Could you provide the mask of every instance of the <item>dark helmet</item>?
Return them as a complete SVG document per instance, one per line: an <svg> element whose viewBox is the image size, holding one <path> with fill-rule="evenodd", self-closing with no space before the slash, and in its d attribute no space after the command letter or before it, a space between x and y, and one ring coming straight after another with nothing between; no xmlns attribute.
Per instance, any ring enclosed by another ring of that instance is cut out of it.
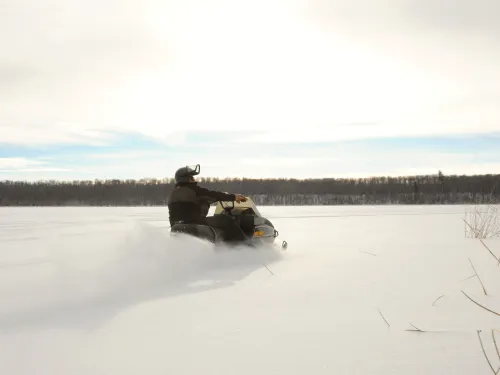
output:
<svg viewBox="0 0 500 375"><path fill-rule="evenodd" d="M200 165L198 164L193 168L192 166L188 166L180 168L176 171L175 176L176 183L188 183L190 182L190 178L200 173Z"/></svg>

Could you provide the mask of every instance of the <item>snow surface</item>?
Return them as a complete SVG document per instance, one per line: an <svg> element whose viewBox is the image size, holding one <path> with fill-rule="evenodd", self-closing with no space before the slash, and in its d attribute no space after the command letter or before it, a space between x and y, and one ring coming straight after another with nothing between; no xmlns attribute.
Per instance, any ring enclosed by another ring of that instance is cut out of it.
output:
<svg viewBox="0 0 500 375"><path fill-rule="evenodd" d="M460 290L489 308L500 312L500 266L479 241L465 238L463 218L467 206L348 206L340 207L260 207L262 214L270 218L289 245L288 250L248 250L213 252L208 245L195 240L169 238L166 208L0 208L0 374L76 374L220 374L488 374L492 372L482 352L476 330L480 329L486 351L495 369L500 365L491 337L491 329L500 327L500 317L477 307ZM486 297L477 278L465 279L474 274L469 257L488 291ZM499 241L488 240L484 242L500 255ZM405 331L413 328L410 323L427 332Z"/></svg>

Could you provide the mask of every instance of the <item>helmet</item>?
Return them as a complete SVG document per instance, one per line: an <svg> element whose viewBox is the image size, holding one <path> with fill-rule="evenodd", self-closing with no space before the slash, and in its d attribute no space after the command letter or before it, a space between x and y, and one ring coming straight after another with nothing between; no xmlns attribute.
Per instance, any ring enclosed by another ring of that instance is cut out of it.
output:
<svg viewBox="0 0 500 375"><path fill-rule="evenodd" d="M175 176L176 183L188 183L190 182L190 178L200 173L200 165L198 164L195 166L188 166L180 168L176 171Z"/></svg>

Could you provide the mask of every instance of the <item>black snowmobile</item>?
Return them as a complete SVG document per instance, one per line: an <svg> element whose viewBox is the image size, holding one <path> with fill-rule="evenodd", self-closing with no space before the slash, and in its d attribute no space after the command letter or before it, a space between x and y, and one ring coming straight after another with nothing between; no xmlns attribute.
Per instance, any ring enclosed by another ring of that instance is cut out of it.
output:
<svg viewBox="0 0 500 375"><path fill-rule="evenodd" d="M251 198L247 197L247 201L242 203L217 201L207 203L212 204L217 202L214 214L214 216L221 215L226 215L231 217L237 223L245 238L243 241L232 242L227 242L227 244L231 244L238 245L242 244L254 247L262 245L273 245L276 238L279 234L272 223L261 215ZM184 234L190 235L200 239L209 241L215 244L225 243L226 238L224 230L207 225L178 223L171 226L171 235ZM282 242L282 249L287 247L286 241Z"/></svg>

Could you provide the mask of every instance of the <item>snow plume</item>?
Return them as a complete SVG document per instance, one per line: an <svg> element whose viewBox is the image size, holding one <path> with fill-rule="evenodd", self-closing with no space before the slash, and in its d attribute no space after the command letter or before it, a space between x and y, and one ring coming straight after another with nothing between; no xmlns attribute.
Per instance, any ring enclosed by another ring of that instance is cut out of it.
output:
<svg viewBox="0 0 500 375"><path fill-rule="evenodd" d="M61 326L70 328L77 327L96 328L127 308L151 300L231 286L258 269L266 271L264 267L281 258L280 252L268 249L253 249L241 247L230 249L223 247L216 252L210 244L187 237L171 238L167 229L135 224L124 235L122 231L88 234L83 237L58 237L56 241L48 241L46 251L49 255L45 262L24 262L20 265L2 264L0 298L3 302L0 311L0 330Z"/></svg>

